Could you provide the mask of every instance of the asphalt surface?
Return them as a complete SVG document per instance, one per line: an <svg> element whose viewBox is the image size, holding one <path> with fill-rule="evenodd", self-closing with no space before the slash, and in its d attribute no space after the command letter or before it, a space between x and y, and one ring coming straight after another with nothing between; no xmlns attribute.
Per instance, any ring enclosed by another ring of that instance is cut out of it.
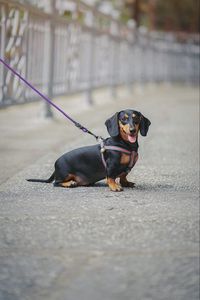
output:
<svg viewBox="0 0 200 300"><path fill-rule="evenodd" d="M7 300L133 300L199 300L199 182L198 178L199 166L198 92L195 88L184 86L160 86L147 88L140 94L124 95L115 100L109 100L107 104L98 104L91 108L84 108L82 114L72 110L72 115L95 132L105 136L104 120L113 113L123 108L133 108L139 110L152 121L147 138L140 137L139 159L129 177L137 186L119 193L110 192L104 181L94 186L70 189L56 188L51 184L25 182L26 177L48 178L53 170L54 160L64 152L76 147L94 143L93 138L88 135L84 135L71 125L66 130L66 124L59 119L52 121L36 121L36 113L28 128L28 116L25 125L19 116L25 110L34 112L35 104L25 107L8 109L0 113L2 125L4 129L1 145L0 225L0 300ZM13 166L16 154L17 160L16 167ZM15 142L12 127L17 135Z"/></svg>

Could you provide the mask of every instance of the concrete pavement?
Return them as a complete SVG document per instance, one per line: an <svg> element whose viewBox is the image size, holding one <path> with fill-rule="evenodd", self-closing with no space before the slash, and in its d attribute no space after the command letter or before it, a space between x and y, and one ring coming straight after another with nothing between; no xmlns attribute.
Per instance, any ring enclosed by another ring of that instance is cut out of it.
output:
<svg viewBox="0 0 200 300"><path fill-rule="evenodd" d="M123 108L133 108L139 110L152 121L148 136L140 139L139 160L129 177L136 183L136 188L119 193L110 192L103 181L93 187L70 189L54 188L51 184L27 183L24 178L36 177L46 178L52 173L54 160L65 151L83 145L95 143L90 135L84 135L71 125L67 126L58 117L54 122L46 121L34 121L28 126L28 116L25 128L21 121L14 123L13 128L17 134L17 148L19 169L13 168L11 161L15 159L13 149L7 155L5 150L12 136L12 119L8 111L14 112L14 108L9 108L3 123L5 143L1 141L2 154L1 169L9 180L3 180L0 189L0 300L77 300L81 299L86 300L144 300L148 299L157 300L199 300L199 232L198 175L199 167L198 92L195 88L179 86L147 87L140 95L135 93L131 97L124 94L116 100L112 100L107 104L98 104L92 108L85 108L83 113L72 112L84 125L97 133L105 136L106 132L103 123L111 114ZM27 149L26 163L23 162L23 156ZM9 137L5 136L8 127Z"/></svg>

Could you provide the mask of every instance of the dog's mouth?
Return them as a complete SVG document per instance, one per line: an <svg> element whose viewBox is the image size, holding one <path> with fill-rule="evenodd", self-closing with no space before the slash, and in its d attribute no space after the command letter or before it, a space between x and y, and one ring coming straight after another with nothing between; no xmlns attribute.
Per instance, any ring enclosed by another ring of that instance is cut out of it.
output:
<svg viewBox="0 0 200 300"><path fill-rule="evenodd" d="M128 141L131 143L135 143L137 139L137 136L136 135L132 135L128 134Z"/></svg>
<svg viewBox="0 0 200 300"><path fill-rule="evenodd" d="M137 132L135 133L130 133L130 132L128 129L127 131L122 127L124 126L120 126L121 131L122 135L122 138L127 141L127 139L129 143L135 143L137 140Z"/></svg>

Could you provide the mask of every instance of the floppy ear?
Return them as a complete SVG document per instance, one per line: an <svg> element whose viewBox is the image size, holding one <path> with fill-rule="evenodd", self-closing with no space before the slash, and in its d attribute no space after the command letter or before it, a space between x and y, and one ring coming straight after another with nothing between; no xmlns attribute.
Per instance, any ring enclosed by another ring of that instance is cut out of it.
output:
<svg viewBox="0 0 200 300"><path fill-rule="evenodd" d="M142 136L146 136L150 125L151 125L151 123L147 118L142 115L141 114L140 128L140 132Z"/></svg>
<svg viewBox="0 0 200 300"><path fill-rule="evenodd" d="M107 120L106 120L105 124L107 128L107 130L111 137L115 137L119 135L118 117L118 111L117 113Z"/></svg>

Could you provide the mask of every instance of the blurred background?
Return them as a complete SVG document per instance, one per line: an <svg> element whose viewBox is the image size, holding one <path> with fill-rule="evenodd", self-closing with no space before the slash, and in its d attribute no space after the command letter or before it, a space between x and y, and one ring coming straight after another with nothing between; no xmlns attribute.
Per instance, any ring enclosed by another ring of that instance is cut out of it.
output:
<svg viewBox="0 0 200 300"><path fill-rule="evenodd" d="M97 135L108 136L104 122L115 113L127 108L138 110L152 122L147 137L139 137L139 160L129 178L137 184L135 189L126 189L121 193L111 193L103 181L94 186L69 189L54 188L51 184L38 184L27 182L25 178L47 178L52 174L54 161L63 153L81 146L97 143L91 135L84 134L43 101L34 91L29 88L0 63L0 243L0 300L56 300L103 300L143 299L164 300L199 300L199 104L199 2L195 0L118 0L106 1L84 0L0 0L0 57L44 94L48 96L68 114Z"/></svg>
<svg viewBox="0 0 200 300"><path fill-rule="evenodd" d="M199 2L195 0L171 0L167 1L161 0L121 0L103 1L87 0L83 1L69 0L12 0L6 1L0 0L0 56L4 59L17 71L42 92L52 97L79 92L86 93L88 103L92 103L92 91L101 87L110 87L114 96L116 87L122 85L130 85L134 83L165 82L171 83L182 82L190 84L198 84L199 77ZM20 81L1 65L0 70L0 108L12 104L30 102L39 98L31 89L27 89ZM47 106L46 115L50 117L51 113Z"/></svg>

